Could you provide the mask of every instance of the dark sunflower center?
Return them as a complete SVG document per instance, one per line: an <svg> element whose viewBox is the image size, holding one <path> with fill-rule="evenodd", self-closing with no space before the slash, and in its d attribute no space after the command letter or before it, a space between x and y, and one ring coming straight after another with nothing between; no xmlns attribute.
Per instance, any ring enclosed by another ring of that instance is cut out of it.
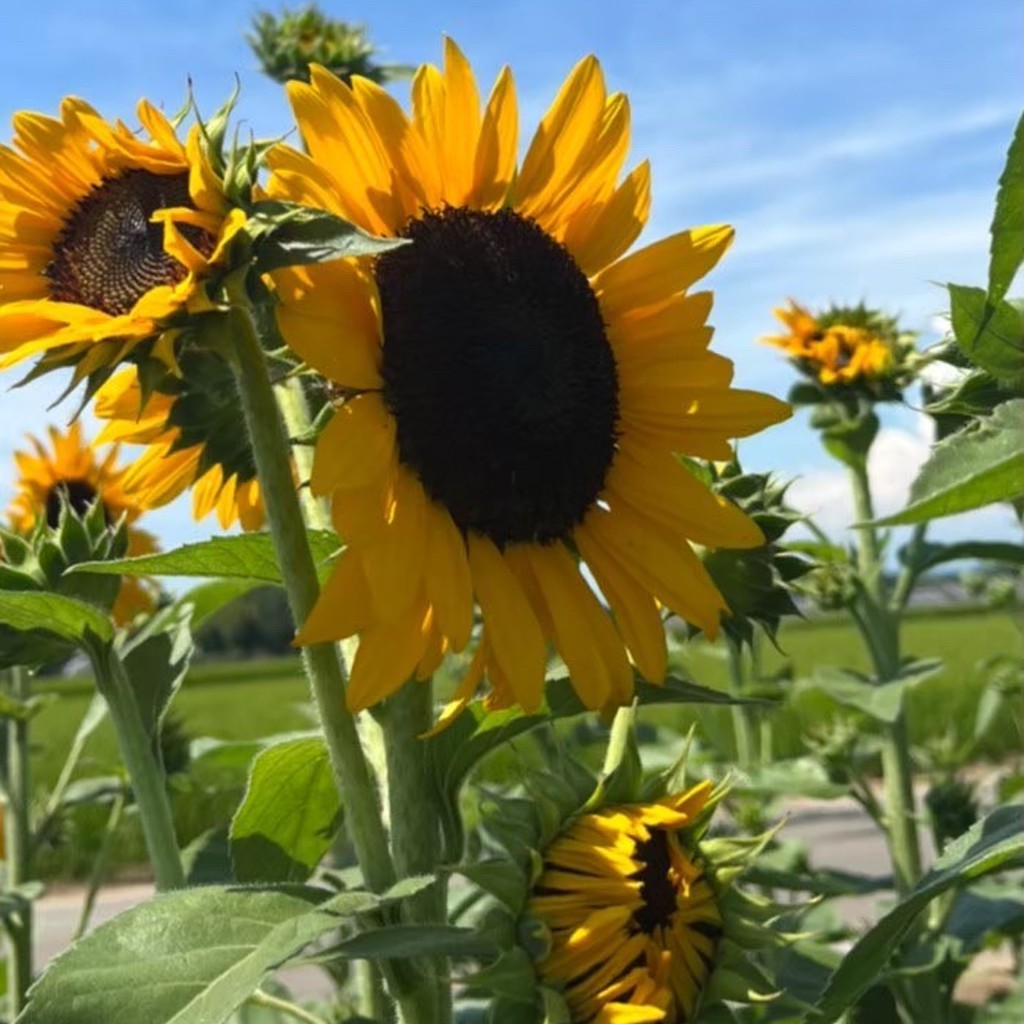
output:
<svg viewBox="0 0 1024 1024"><path fill-rule="evenodd" d="M548 542L567 537L600 493L615 449L618 408L617 370L594 293L568 251L532 221L508 209L495 213L447 207L411 221L402 233L414 243L391 251L378 260L376 274L382 307L384 399L397 421L399 459L415 471L430 496L448 509L459 528L485 534L500 546L521 542Z"/></svg>
<svg viewBox="0 0 1024 1024"><path fill-rule="evenodd" d="M56 301L77 303L114 315L126 314L145 293L156 286L176 284L186 276L186 268L163 250L164 225L149 221L154 211L169 207L194 207L189 194L187 172L162 175L138 168L104 180L83 198L69 216L53 244L53 258L43 272L50 282L50 297ZM184 224L180 229L190 243L207 256L212 252L215 239L200 228Z"/></svg>
<svg viewBox="0 0 1024 1024"><path fill-rule="evenodd" d="M55 529L58 525L63 502L67 503L76 514L83 516L97 499L98 493L88 482L81 480L66 480L55 484L47 493L45 503L45 513L48 526Z"/></svg>
<svg viewBox="0 0 1024 1024"><path fill-rule="evenodd" d="M641 897L644 905L634 913L633 918L637 927L647 934L653 933L657 928L666 926L677 909L677 889L670 876L671 864L667 833L663 830L653 830L650 839L638 845L637 857L643 861L643 866L636 876L641 882Z"/></svg>

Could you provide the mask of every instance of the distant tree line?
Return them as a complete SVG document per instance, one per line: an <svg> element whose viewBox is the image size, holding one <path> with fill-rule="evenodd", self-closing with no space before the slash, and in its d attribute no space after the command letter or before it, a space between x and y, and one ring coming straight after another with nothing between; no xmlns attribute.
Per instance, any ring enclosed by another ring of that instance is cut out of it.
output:
<svg viewBox="0 0 1024 1024"><path fill-rule="evenodd" d="M204 656L220 658L248 658L288 654L294 651L291 644L295 629L283 590L277 587L268 586L255 589L233 601L209 618L197 632L195 640L198 652Z"/></svg>

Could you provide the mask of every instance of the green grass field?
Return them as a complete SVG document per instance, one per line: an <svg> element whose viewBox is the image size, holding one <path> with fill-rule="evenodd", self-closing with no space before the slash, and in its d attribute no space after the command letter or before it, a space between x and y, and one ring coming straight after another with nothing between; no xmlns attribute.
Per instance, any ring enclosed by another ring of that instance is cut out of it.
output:
<svg viewBox="0 0 1024 1024"><path fill-rule="evenodd" d="M1023 634L1006 613L982 611L938 611L912 615L904 630L904 651L908 655L944 658L944 672L916 688L909 696L910 731L915 742L952 731L969 736L984 678L978 663L992 654L1024 654ZM297 658L266 661L200 664L192 671L174 705L174 713L189 738L212 737L224 740L249 740L311 726L307 695ZM33 722L33 783L40 798L52 787L76 729L93 693L88 678L39 683L39 690L54 696ZM848 623L836 620L788 624L779 640L784 653L767 650L764 665L769 672L789 660L798 679L822 664L868 668L856 635ZM175 795L179 829L183 842L228 816L245 783L239 775L213 785L191 781ZM800 753L802 730L836 711L829 701L816 694L802 694L788 707L772 713L776 736L776 757ZM80 874L88 863L88 852L106 812L97 808L77 815L69 840L46 860L49 870L59 875ZM730 744L729 710L712 708L672 710L654 708L647 716L661 724L686 728L695 718L709 740L728 752ZM679 652L678 662L698 683L724 690L726 667L720 651L696 641ZM90 740L79 774L103 774L119 762L113 732L105 722ZM1019 729L1024 715L1006 716L980 753L994 759L1022 752ZM129 822L128 834L118 845L119 863L145 858L135 822Z"/></svg>

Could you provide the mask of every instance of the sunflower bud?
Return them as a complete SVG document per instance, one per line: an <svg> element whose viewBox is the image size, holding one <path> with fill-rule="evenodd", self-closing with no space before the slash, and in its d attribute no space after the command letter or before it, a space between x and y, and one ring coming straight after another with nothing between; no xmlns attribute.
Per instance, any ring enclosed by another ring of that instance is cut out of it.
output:
<svg viewBox="0 0 1024 1024"><path fill-rule="evenodd" d="M469 980L473 989L501 991L504 1000L532 1006L535 1018L573 1022L690 1021L702 1008L723 998L735 999L739 987L755 999L773 995L747 954L778 939L764 924L770 913L735 887L736 879L770 839L768 835L749 840L711 839L708 834L712 811L726 791L706 781L679 787L677 769L655 779L643 779L631 730L614 766L606 766L603 777L584 786L581 768L544 775L527 784L527 791L546 794L543 808L534 800L496 799L484 822L489 836L502 839L517 863L526 898L516 898L507 883L514 876L497 871L498 860L466 868L466 874L496 894L517 919L518 948Z"/></svg>
<svg viewBox="0 0 1024 1024"><path fill-rule="evenodd" d="M762 337L762 341L782 349L808 382L796 385L790 392L789 400L794 404L816 404L840 401L898 401L921 361L914 348L914 334L901 331L896 319L860 304L855 307L835 306L813 313L791 300L789 306L775 310L775 315L787 328L787 334Z"/></svg>
<svg viewBox="0 0 1024 1024"><path fill-rule="evenodd" d="M373 60L376 48L366 39L366 28L328 17L313 3L297 11L284 10L279 17L267 12L260 13L253 21L253 33L246 36L264 71L269 77L282 84L292 80L308 82L310 77L309 64L321 64L346 83L356 74L379 84L409 75L409 69L395 65L379 65Z"/></svg>
<svg viewBox="0 0 1024 1024"><path fill-rule="evenodd" d="M927 808L937 849L941 851L949 841L965 833L979 818L979 808L974 784L958 778L948 778L931 786L925 797L925 804Z"/></svg>
<svg viewBox="0 0 1024 1024"><path fill-rule="evenodd" d="M758 525L766 542L757 548L708 550L701 553L704 564L729 607L730 613L723 621L723 627L728 636L737 642L751 642L755 623L760 625L774 642L782 617L801 615L793 597L797 582L815 568L811 561L781 544L783 533L802 516L784 503L788 484L779 483L768 474L744 473L737 461L719 467L709 466L707 470L709 484L714 493L736 505Z"/></svg>

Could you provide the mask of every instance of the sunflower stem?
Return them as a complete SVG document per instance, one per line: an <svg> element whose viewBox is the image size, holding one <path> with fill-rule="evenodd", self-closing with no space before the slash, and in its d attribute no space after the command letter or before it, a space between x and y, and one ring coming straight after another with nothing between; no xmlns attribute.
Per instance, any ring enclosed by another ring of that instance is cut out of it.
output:
<svg viewBox="0 0 1024 1024"><path fill-rule="evenodd" d="M325 502L314 494L309 486L313 461L313 448L309 445L292 445L292 453L300 482L300 498L306 521L313 529L330 529L330 518ZM312 422L307 399L300 379L293 376L276 389L277 400L288 434L292 437L298 437L306 433Z"/></svg>
<svg viewBox="0 0 1024 1024"><path fill-rule="evenodd" d="M177 841L164 770L145 725L129 678L118 653L109 646L90 650L97 686L107 703L117 739L119 750L130 780L154 874L156 888L160 891L183 888L186 882Z"/></svg>
<svg viewBox="0 0 1024 1024"><path fill-rule="evenodd" d="M243 277L237 276L228 283L232 309L233 366L258 472L272 538L294 620L299 626L306 620L320 593L319 582L292 474L292 455L260 342L257 335ZM335 644L323 643L303 648L303 661L326 740L332 769L345 811L347 828L368 886L379 893L394 884L397 876L389 849L376 788L360 743L354 717L347 709L345 699L345 673Z"/></svg>
<svg viewBox="0 0 1024 1024"><path fill-rule="evenodd" d="M733 703L731 710L738 766L743 769L750 769L754 760L755 743L753 731L753 723L750 718L748 706ZM746 685L741 643L727 637L726 642L728 661L729 695L736 699L743 699Z"/></svg>
<svg viewBox="0 0 1024 1024"><path fill-rule="evenodd" d="M875 517L865 457L851 466L851 479L857 523L858 565L863 594L864 613L859 622L873 661L877 683L882 684L897 679L900 671L900 646L899 613L890 608L883 571L882 548L876 529L870 522ZM901 709L893 723L883 723L882 754L886 828L898 896L905 896L922 876L922 864L905 712Z"/></svg>
<svg viewBox="0 0 1024 1024"><path fill-rule="evenodd" d="M411 680L381 706L376 716L381 726L387 769L387 789L392 849L397 871L401 877L435 874L440 858L440 814L426 747L421 737L433 724L433 681ZM446 885L439 875L433 886L403 904L403 917L413 924L438 924L446 921ZM435 990L427 996L435 1002L437 1021L450 1020L450 988L445 980L448 970L442 957L421 965L423 983Z"/></svg>
<svg viewBox="0 0 1024 1024"><path fill-rule="evenodd" d="M319 597L320 586L292 473L292 453L253 317L244 274L238 273L226 282L231 308L232 362L267 513L270 530L294 622L304 623ZM338 647L330 642L304 647L302 657L328 750L330 762L345 813L346 826L367 886L378 893L387 890L398 879L382 817L376 782L364 752L355 719L346 706L346 676ZM399 1005L404 1024L434 1024L434 998L425 999L419 973L403 964L385 965L381 968Z"/></svg>
<svg viewBox="0 0 1024 1024"><path fill-rule="evenodd" d="M6 894L17 902L17 909L5 917L8 940L8 963L7 967L8 1003L12 1020L20 1013L26 1003L26 994L33 978L33 906L31 900L23 897L18 891L31 877L30 779L29 774L29 720L12 717L7 720L7 804L3 824L6 847ZM6 672L6 688L10 697L19 702L25 701L28 696L28 678L24 668L16 666Z"/></svg>

